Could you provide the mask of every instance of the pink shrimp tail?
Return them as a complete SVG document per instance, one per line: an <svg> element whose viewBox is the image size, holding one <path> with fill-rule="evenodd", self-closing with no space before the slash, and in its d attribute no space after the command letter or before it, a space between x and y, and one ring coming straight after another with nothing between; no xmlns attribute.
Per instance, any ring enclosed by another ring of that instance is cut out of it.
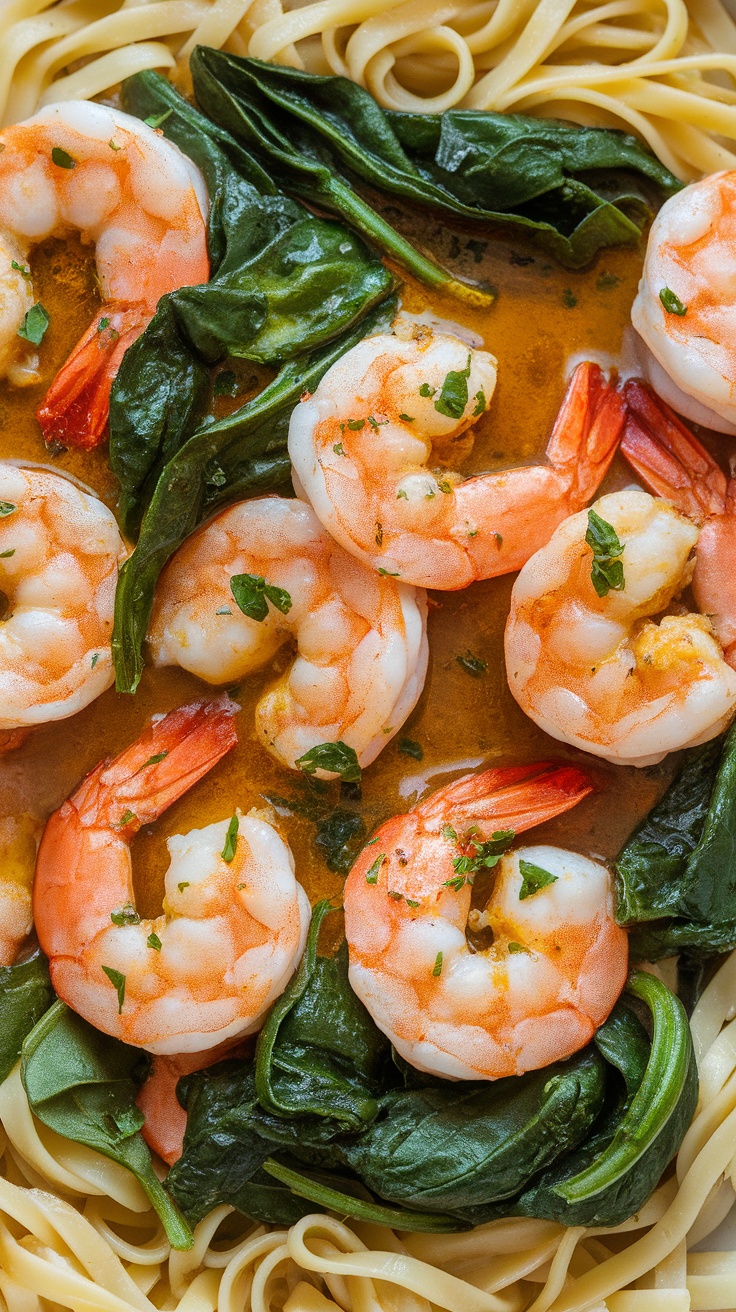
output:
<svg viewBox="0 0 736 1312"><path fill-rule="evenodd" d="M196 1071L205 1069L226 1057L245 1056L248 1049L247 1044L235 1039L208 1050L167 1056L157 1055L153 1057L150 1075L140 1089L136 1101L145 1119L141 1132L147 1144L170 1167L182 1154L188 1114L178 1101L176 1090L179 1079Z"/></svg>
<svg viewBox="0 0 736 1312"><path fill-rule="evenodd" d="M700 522L709 515L721 514L726 506L728 480L706 449L666 404L659 399L645 383L632 378L625 385L626 422L621 447L622 453L651 493L670 499L680 511Z"/></svg>
<svg viewBox="0 0 736 1312"><path fill-rule="evenodd" d="M57 374L37 412L37 416L46 444L55 443L82 449L92 449L102 441L108 420L110 391L125 352L143 331L150 320L152 314L142 305L114 310L104 305Z"/></svg>
<svg viewBox="0 0 736 1312"><path fill-rule="evenodd" d="M596 789L588 774L574 766L556 765L552 762L539 762L527 765L490 769L476 775L469 775L440 790L413 809L420 813L428 829L445 824L450 819L460 827L476 823L487 829L489 825L499 829L513 828L515 832L523 832L572 808Z"/></svg>
<svg viewBox="0 0 736 1312"><path fill-rule="evenodd" d="M613 383L608 381L598 365L589 361L578 364L572 376L547 447L547 457L553 468L569 470L572 489L572 500L581 507L594 496L615 454L624 423L625 413L623 398Z"/></svg>
<svg viewBox="0 0 736 1312"><path fill-rule="evenodd" d="M89 851L81 839L81 830L95 830L99 862L105 862L145 824L153 821L200 779L238 742L232 718L238 707L226 697L181 707L149 725L138 741L111 762L102 761L48 820L38 852L33 894L34 921L41 946L50 959L65 951L69 927L80 920L79 890L89 879ZM106 880L102 877L98 891L103 901L106 895ZM88 905L94 905L95 893L88 894Z"/></svg>

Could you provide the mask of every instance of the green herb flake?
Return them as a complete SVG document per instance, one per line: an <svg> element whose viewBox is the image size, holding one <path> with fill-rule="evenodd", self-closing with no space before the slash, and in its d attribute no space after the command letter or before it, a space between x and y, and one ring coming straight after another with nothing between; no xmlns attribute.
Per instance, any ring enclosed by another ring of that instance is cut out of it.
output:
<svg viewBox="0 0 736 1312"><path fill-rule="evenodd" d="M483 389L481 388L475 395L474 399L476 403L472 413L472 418L476 418L484 413L487 405L485 394Z"/></svg>
<svg viewBox="0 0 736 1312"><path fill-rule="evenodd" d="M0 518L5 517L15 512L17 508L15 504L5 501L0 501Z"/></svg>
<svg viewBox="0 0 736 1312"><path fill-rule="evenodd" d="M98 323L97 330L99 334L109 327L110 321L109 317L103 317Z"/></svg>
<svg viewBox="0 0 736 1312"><path fill-rule="evenodd" d="M428 382L424 382L419 388L419 395L425 398L430 398L434 396L437 390L436 388L432 388Z"/></svg>
<svg viewBox="0 0 736 1312"><path fill-rule="evenodd" d="M184 890L190 886L190 881L182 881L177 884L179 894L183 893Z"/></svg>
<svg viewBox="0 0 736 1312"><path fill-rule="evenodd" d="M528 949L521 944L517 942L510 941L508 944L508 950L509 954L528 953Z"/></svg>
<svg viewBox="0 0 736 1312"><path fill-rule="evenodd" d="M369 415L367 421L376 433L381 426L386 426L389 421L385 420L380 421L376 420L374 416Z"/></svg>
<svg viewBox="0 0 736 1312"><path fill-rule="evenodd" d="M448 480L439 478L437 480L437 485L441 493L446 495L452 493L452 484Z"/></svg>
<svg viewBox="0 0 736 1312"><path fill-rule="evenodd" d="M437 954L432 971L433 977L438 977L441 975L443 964L443 954L441 950Z"/></svg>
<svg viewBox="0 0 736 1312"><path fill-rule="evenodd" d="M108 142L109 148L115 152L119 151L122 147L111 138Z"/></svg>
<svg viewBox="0 0 736 1312"><path fill-rule="evenodd" d="M443 826L441 830L441 835L444 839L453 843L457 843L458 839L457 833L453 826L448 823Z"/></svg>
<svg viewBox="0 0 736 1312"><path fill-rule="evenodd" d="M122 1012L125 994L126 979L125 975L113 968L103 965L102 964L101 968L116 990L118 998L118 1009L120 1015Z"/></svg>
<svg viewBox="0 0 736 1312"><path fill-rule="evenodd" d="M397 891L387 890L389 897L394 900L403 900L403 894Z"/></svg>
<svg viewBox="0 0 736 1312"><path fill-rule="evenodd" d="M91 668L94 669L100 658L100 653L94 653L91 658Z"/></svg>
<svg viewBox="0 0 736 1312"><path fill-rule="evenodd" d="M157 764L164 760L168 754L168 749L153 755L139 768L142 770Z"/></svg>
<svg viewBox="0 0 736 1312"><path fill-rule="evenodd" d="M470 831L461 842L473 850L467 850L452 860L455 875L453 879L446 881L446 886L454 887L458 892L465 882L472 884L475 876L482 868L492 869L497 865L515 837L515 831L510 829L492 833L490 839L478 842L473 839Z"/></svg>
<svg viewBox="0 0 736 1312"><path fill-rule="evenodd" d="M17 331L18 336L36 346L40 345L49 326L50 315L39 301L27 311L20 327Z"/></svg>
<svg viewBox="0 0 736 1312"><path fill-rule="evenodd" d="M162 942L158 935L153 932L147 937L147 945L150 949L161 952L162 947Z"/></svg>
<svg viewBox="0 0 736 1312"><path fill-rule="evenodd" d="M348 420L346 425L349 430L359 432L365 427L365 419L358 419L356 420Z"/></svg>
<svg viewBox="0 0 736 1312"><path fill-rule="evenodd" d="M380 854L371 865L366 874L366 883L374 886L377 882L380 869L386 859L385 854Z"/></svg>
<svg viewBox="0 0 736 1312"><path fill-rule="evenodd" d="M557 881L558 877L541 867L522 858L519 862L519 868L522 878L522 882L519 894L519 900L524 900Z"/></svg>
<svg viewBox="0 0 736 1312"><path fill-rule="evenodd" d="M136 819L135 813L131 810L126 810L119 821L119 827L123 827L130 823L131 821Z"/></svg>
<svg viewBox="0 0 736 1312"><path fill-rule="evenodd" d="M342 443L333 444L333 452L340 456L345 456L345 451Z"/></svg>
<svg viewBox="0 0 736 1312"><path fill-rule="evenodd" d="M424 753L422 746L417 741L407 738L400 738L397 743L398 750L404 754L418 761L422 761Z"/></svg>
<svg viewBox="0 0 736 1312"><path fill-rule="evenodd" d="M8 549L0 553L0 559L4 559L11 558L15 553L15 549Z"/></svg>
<svg viewBox="0 0 736 1312"><path fill-rule="evenodd" d="M295 760L295 764L307 775L314 775L318 769L338 775L345 783L359 783L361 779L361 770L355 750L341 741L318 744Z"/></svg>
<svg viewBox="0 0 736 1312"><path fill-rule="evenodd" d="M465 672L476 678L480 678L484 676L488 667L488 662L482 658L474 656L469 650L465 654L456 657L457 662Z"/></svg>
<svg viewBox="0 0 736 1312"><path fill-rule="evenodd" d="M261 623L268 615L268 600L272 603L276 609L285 615L292 607L292 598L286 590L266 583L264 577L247 574L233 575L230 580L231 591L240 610L248 617Z"/></svg>
<svg viewBox="0 0 736 1312"><path fill-rule="evenodd" d="M404 499L408 501L408 495L406 491L401 488L397 493L397 499Z"/></svg>
<svg viewBox="0 0 736 1312"><path fill-rule="evenodd" d="M687 312L687 306L685 306L673 290L665 286L659 291L659 298L663 306L667 313L680 317L684 317Z"/></svg>
<svg viewBox="0 0 736 1312"><path fill-rule="evenodd" d="M600 274L596 281L596 288L601 291L610 289L618 285L622 280L620 276L610 272L605 272Z"/></svg>
<svg viewBox="0 0 736 1312"><path fill-rule="evenodd" d="M378 567L377 571L380 576L385 577L396 578L400 577L399 572L393 572L388 570L383 567Z"/></svg>
<svg viewBox="0 0 736 1312"><path fill-rule="evenodd" d="M415 909L419 907L421 903L417 900L413 900L406 897L406 903L410 908Z"/></svg>
<svg viewBox="0 0 736 1312"><path fill-rule="evenodd" d="M471 369L471 356L468 352L466 368L461 371L449 371L443 383L439 398L435 402L435 410L448 417L458 419L463 417L468 401L468 380Z"/></svg>
<svg viewBox="0 0 736 1312"><path fill-rule="evenodd" d="M173 108L157 115L152 115L143 120L146 125L153 129L159 128L173 113Z"/></svg>
<svg viewBox="0 0 736 1312"><path fill-rule="evenodd" d="M76 168L76 160L67 152L63 148L53 147L51 153L51 157L54 164L59 167L68 170Z"/></svg>
<svg viewBox="0 0 736 1312"><path fill-rule="evenodd" d="M223 849L221 853L222 859L228 864L232 862L236 853L237 839L239 828L239 818L236 812L230 820Z"/></svg>
<svg viewBox="0 0 736 1312"><path fill-rule="evenodd" d="M591 508L588 512L588 528L585 535L585 541L592 551L591 581L598 596L605 597L610 590L622 590L625 585L623 564L619 558L624 550L612 525L601 517Z"/></svg>
<svg viewBox="0 0 736 1312"><path fill-rule="evenodd" d="M118 926L133 925L140 923L140 917L135 908L131 903L127 903L118 910L111 913L111 919L112 923Z"/></svg>
<svg viewBox="0 0 736 1312"><path fill-rule="evenodd" d="M11 262L11 268L15 271L20 273L25 280L30 280L31 276L30 269L26 266L22 265L13 259Z"/></svg>
<svg viewBox="0 0 736 1312"><path fill-rule="evenodd" d="M563 289L562 298L562 303L567 308L575 308L578 303L578 299L570 288Z"/></svg>
<svg viewBox="0 0 736 1312"><path fill-rule="evenodd" d="M399 414L399 418L402 422L411 423L415 422L415 417L407 415L409 414L402 412Z"/></svg>

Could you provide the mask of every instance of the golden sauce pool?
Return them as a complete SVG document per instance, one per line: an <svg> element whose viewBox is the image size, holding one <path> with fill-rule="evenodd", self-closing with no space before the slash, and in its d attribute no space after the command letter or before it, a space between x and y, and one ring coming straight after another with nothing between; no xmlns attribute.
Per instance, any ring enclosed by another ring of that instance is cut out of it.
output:
<svg viewBox="0 0 736 1312"><path fill-rule="evenodd" d="M292 657L285 647L268 667L244 680L237 692L239 745L205 779L135 840L133 852L138 910L144 915L159 914L166 866L165 838L275 800L280 826L295 855L297 874L312 900L342 891L344 867L356 845L388 816L407 809L416 799L467 771L495 765L551 758L584 761L599 783L599 792L567 815L537 830L535 835L592 854L613 856L636 821L649 809L669 777L669 767L613 768L548 738L523 715L507 688L503 657L503 636L513 576L475 584L461 592L431 594L429 621L430 664L424 692L412 716L363 775L362 791L333 785L316 794L305 780L279 766L263 749L254 734L254 706L264 688ZM605 251L593 267L576 273L560 269L537 252L519 251L502 239L488 244L461 237L460 269L488 279L499 293L491 308L479 310L410 282L403 287L402 304L408 312L427 312L470 328L499 359L498 386L489 412L476 424L474 444L461 465L464 474L540 460L564 391L564 376L570 357L617 358L642 265L640 250ZM36 729L20 747L0 759L0 825L27 815L40 825L99 760L120 751L137 737L150 715L209 694L209 687L180 669L147 670L135 697L110 690L77 716ZM50 326L41 348L42 382L21 391L0 383L0 457L44 464L81 480L114 508L117 487L103 449L91 453L67 451L51 457L44 445L33 414L53 375L91 319L97 300L90 252L75 243L48 242L33 258L36 294L50 314ZM631 481L630 470L616 461L604 487ZM457 659L469 654L486 666L476 677ZM421 759L401 751L404 738L421 747ZM333 848L340 833L352 844L336 856Z"/></svg>

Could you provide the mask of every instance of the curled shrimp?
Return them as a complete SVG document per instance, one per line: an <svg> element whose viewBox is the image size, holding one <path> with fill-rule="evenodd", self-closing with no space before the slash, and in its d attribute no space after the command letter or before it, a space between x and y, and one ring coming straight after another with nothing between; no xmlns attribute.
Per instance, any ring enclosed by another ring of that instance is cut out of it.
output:
<svg viewBox="0 0 736 1312"><path fill-rule="evenodd" d="M149 633L150 648L156 665L177 664L216 685L234 681L263 666L287 641L296 639L297 655L282 676L262 696L256 708L256 729L266 749L288 768L295 769L298 758L320 743L341 741L356 751L361 767L370 763L405 721L421 693L427 668L426 601L422 593L371 572L335 544L306 503L278 497L266 497L232 505L187 540L164 570L159 583Z"/></svg>
<svg viewBox="0 0 736 1312"><path fill-rule="evenodd" d="M37 356L20 356L18 330L33 302L32 276L27 264L29 248L48 237L78 230L85 241L93 242L103 303L90 326L55 379L37 415L46 439L89 448L98 444L107 420L109 391L125 350L147 326L162 295L182 286L206 282L209 272L206 239L207 191L200 173L178 148L140 120L103 105L84 101L70 101L46 107L26 121L3 129L0 136L0 287L5 293L0 321L0 368L15 381L37 381Z"/></svg>
<svg viewBox="0 0 736 1312"><path fill-rule="evenodd" d="M698 609L710 619L729 666L736 667L736 480L726 476L703 446L667 406L660 401L638 380L630 380L626 385L627 419L621 450L646 486L655 494L670 499L677 508L700 525L692 587Z"/></svg>
<svg viewBox="0 0 736 1312"><path fill-rule="evenodd" d="M301 956L309 919L309 902L295 878L292 853L271 824L255 815L229 818L167 840L171 861L165 877L164 914L146 921L135 912L129 842L142 825L150 823L215 765L236 744L232 703L223 698L184 707L152 722L141 738L112 762L102 762L49 819L39 849L33 895L34 920L40 944L49 959L52 982L58 996L99 1030L158 1054L202 1051L258 1027L266 1009L285 987Z"/></svg>
<svg viewBox="0 0 736 1312"><path fill-rule="evenodd" d="M651 227L642 277L632 311L632 323L645 344L643 361L647 377L662 398L689 419L730 435L736 433L736 349L734 345L734 279L736 275L736 170L717 172L682 189L662 206Z"/></svg>
<svg viewBox="0 0 736 1312"><path fill-rule="evenodd" d="M494 1079L533 1070L568 1056L586 1044L614 1005L627 975L627 935L614 921L610 874L603 865L572 852L546 846L522 848L499 857L514 835L574 806L593 790L586 775L574 767L539 764L487 771L458 781L384 824L353 866L345 888L345 916L351 986L405 1059L420 1070L455 1079ZM471 911L472 884L478 870L495 865L493 889L484 912ZM466 933L467 926L492 929L492 946L470 951Z"/></svg>
<svg viewBox="0 0 736 1312"><path fill-rule="evenodd" d="M601 497L593 510L616 537L623 578L602 595L593 586L594 555L585 537L591 528L585 511L569 518L522 570L513 588L505 639L506 672L511 692L527 715L548 734L615 763L642 766L659 762L668 752L711 740L728 725L736 709L736 673L727 665L709 619L697 613L664 613L691 580L698 527L671 504L641 491L627 490Z"/></svg>
<svg viewBox="0 0 736 1312"><path fill-rule="evenodd" d="M25 814L19 817L8 816L0 820L0 967L12 965L33 927L31 895L37 844L37 825L31 816Z"/></svg>
<svg viewBox="0 0 736 1312"><path fill-rule="evenodd" d="M98 697L113 681L111 638L118 567L128 554L110 509L64 477L39 468L24 468L0 461L0 732L69 717Z"/></svg>
<svg viewBox="0 0 736 1312"><path fill-rule="evenodd" d="M489 405L495 383L495 358L446 333L427 334L409 341L385 334L363 340L328 370L313 395L298 404L290 420L289 451L298 483L325 527L343 547L374 568L417 586L459 590L474 581L518 570L567 515L585 505L599 487L614 453L623 421L622 401L595 364L581 364L574 374L547 448L548 464L474 476L465 480L452 470L430 468L428 463L457 439Z"/></svg>

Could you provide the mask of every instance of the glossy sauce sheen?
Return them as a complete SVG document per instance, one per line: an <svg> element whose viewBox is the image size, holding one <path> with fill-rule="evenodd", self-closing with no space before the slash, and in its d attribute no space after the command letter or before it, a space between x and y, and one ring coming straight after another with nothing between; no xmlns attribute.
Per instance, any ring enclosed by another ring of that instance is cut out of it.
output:
<svg viewBox="0 0 736 1312"><path fill-rule="evenodd" d="M503 660L503 634L513 576L431 596L429 622L430 666L424 693L412 717L363 776L362 799L339 795L336 787L323 802L361 813L368 832L433 789L472 769L551 757L582 762L600 783L599 792L568 815L535 831L535 841L553 841L593 855L613 856L637 820L649 809L670 776L670 768L613 768L551 740L524 717L507 688ZM470 327L499 359L498 387L489 412L476 425L474 447L459 466L464 473L534 462L542 456L564 389L564 376L569 357L617 358L641 268L641 251L604 251L593 267L578 274L557 268L542 254L514 248L502 240L490 244L461 235L457 268L475 277L486 276L499 292L492 309L478 311L413 284L403 286L403 307L411 312L427 311ZM0 759L0 817L30 813L40 824L102 757L116 754L136 738L149 716L208 694L210 689L182 670L147 670L135 698L111 690L74 718L35 730L22 747ZM97 299L90 257L77 242L49 242L33 259L35 293L50 314L51 323L41 349L43 384L19 392L0 382L0 455L70 472L114 507L117 489L103 449L90 453L68 451L52 458L46 450L33 414L47 384L91 318ZM254 738L252 709L263 688L291 657L285 648L269 667L245 680L237 692L239 745L209 776L136 839L133 850L138 909L145 916L159 914L167 858L164 838L264 803L264 793L313 802L305 782L277 765ZM294 852L298 876L312 900L341 893L344 876L328 870L310 819L285 813L278 823ZM488 663L484 676L472 677L457 661L466 652ZM608 489L631 481L631 473L618 458L604 486ZM424 758L418 762L398 749L402 737L420 743ZM246 389L256 369L242 361L237 371Z"/></svg>

